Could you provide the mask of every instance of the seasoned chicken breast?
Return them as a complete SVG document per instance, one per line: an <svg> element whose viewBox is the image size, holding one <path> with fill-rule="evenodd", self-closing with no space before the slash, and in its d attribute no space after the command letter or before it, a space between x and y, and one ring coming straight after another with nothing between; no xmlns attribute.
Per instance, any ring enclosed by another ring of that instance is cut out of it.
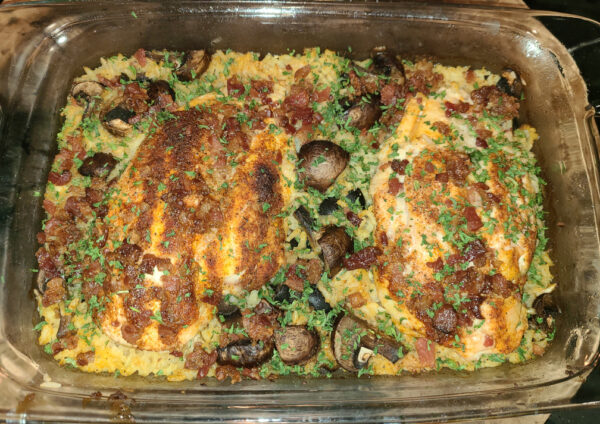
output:
<svg viewBox="0 0 600 424"><path fill-rule="evenodd" d="M240 110L239 106L208 101L191 110L175 112L171 118L157 127L156 132L143 143L113 188L106 222L107 246L112 248L110 264L112 272L108 281L110 300L100 317L102 331L116 341L146 350L171 350L180 348L214 316L216 306L225 295L241 295L262 286L282 265L284 235L281 218L277 217L285 201L279 174L284 139L261 129L257 123L253 129L242 129L236 117Z"/></svg>
<svg viewBox="0 0 600 424"><path fill-rule="evenodd" d="M537 194L537 188L519 157L514 155L510 145L484 145L473 127L468 134L445 112L449 107L437 99L418 95L407 103L402 119L393 136L389 138L378 154L380 165L370 185L377 225L375 232L376 245L384 252L375 271L380 302L403 332L454 348L467 359L475 359L484 353L509 353L517 347L527 326L526 309L521 301L521 293L536 245L537 225L535 213L528 205ZM493 136L492 130L479 129L480 135Z"/></svg>

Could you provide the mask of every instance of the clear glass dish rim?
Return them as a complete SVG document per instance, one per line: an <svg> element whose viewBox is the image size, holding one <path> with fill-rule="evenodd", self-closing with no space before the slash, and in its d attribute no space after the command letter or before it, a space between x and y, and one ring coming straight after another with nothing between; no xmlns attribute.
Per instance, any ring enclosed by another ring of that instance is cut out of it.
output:
<svg viewBox="0 0 600 424"><path fill-rule="evenodd" d="M384 10L396 8L398 12L389 17L403 17L410 16L410 11L418 10L422 11L429 10L434 7L438 11L437 15L442 15L448 10L480 11L484 13L496 12L526 14L530 17L539 17L546 16L577 19L593 23L600 26L600 23L588 18L566 13L527 9L512 7L499 7L480 5L418 3L408 2L378 3L371 1L360 3L324 2L313 1L303 2L288 2L282 3L275 1L224 1L217 4L207 1L184 0L172 2L173 7L189 5L195 7L205 5L211 8L213 12L217 9L227 13L227 6L250 6L255 7L260 4L272 7L292 8L301 14L303 10L295 8L307 6L308 10L321 9L326 6L330 6L340 9L362 8L366 5ZM9 8L24 8L42 6L72 6L77 5L92 9L108 4L124 4L115 0L85 1L80 0L69 2L61 0L40 0L18 3L4 4L0 5L0 11ZM557 384L585 374L598 364L600 357L600 351L596 350L592 360L585 366L572 375L563 378L537 385L539 387L551 384ZM159 2L153 1L124 2L133 8ZM504 393L508 391L522 391L537 387L535 386L522 386L500 391ZM551 406L550 410L556 410L571 407L570 402ZM473 392L477 395L499 393L499 390ZM600 405L600 400L579 405L583 406L595 406ZM437 16L419 17L415 19L428 20L435 20ZM223 393L203 390L202 394L212 394ZM26 389L32 391L40 390L39 387L31 386ZM293 392L298 393L310 391L299 388ZM146 393L153 394L161 393L161 390L154 391L150 390ZM474 393L464 392L459 395L465 397ZM144 402L144 395L138 399ZM585 103L587 100L574 99ZM8 341L0 339L0 344ZM436 395L436 399L445 397ZM411 398L402 398L404 402ZM160 12L164 13L169 9L165 9ZM61 26L57 31L64 30ZM446 397L454 397L453 394ZM85 21L75 21L79 23Z"/></svg>

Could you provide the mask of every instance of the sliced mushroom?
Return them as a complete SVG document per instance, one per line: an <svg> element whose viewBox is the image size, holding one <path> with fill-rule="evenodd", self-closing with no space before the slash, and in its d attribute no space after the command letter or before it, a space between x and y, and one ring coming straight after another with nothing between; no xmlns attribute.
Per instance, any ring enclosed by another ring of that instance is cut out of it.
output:
<svg viewBox="0 0 600 424"><path fill-rule="evenodd" d="M367 366L369 360L374 356L374 352L370 349L362 346L357 350L353 363L355 368L361 369Z"/></svg>
<svg viewBox="0 0 600 424"><path fill-rule="evenodd" d="M559 311L557 306L551 293L547 293L536 298L532 305L536 312L536 315L532 315L529 320L532 327L541 329L545 331L551 331L554 326L555 318Z"/></svg>
<svg viewBox="0 0 600 424"><path fill-rule="evenodd" d="M358 188L349 192L346 196L347 201L353 204L354 204L358 201L362 209L366 209L366 200L362 191Z"/></svg>
<svg viewBox="0 0 600 424"><path fill-rule="evenodd" d="M217 363L220 365L232 365L236 367L254 367L263 363L271 358L273 350L273 343L271 340L263 341L257 341L249 339L243 339L233 342L224 347L217 348Z"/></svg>
<svg viewBox="0 0 600 424"><path fill-rule="evenodd" d="M520 99L522 94L524 85L523 81L518 73L514 70L507 67L502 70L500 79L497 84L498 89L507 94Z"/></svg>
<svg viewBox="0 0 600 424"><path fill-rule="evenodd" d="M74 328L70 328L71 326L71 315L63 315L61 314L59 323L59 327L57 333L57 338L60 339L76 334L76 330Z"/></svg>
<svg viewBox="0 0 600 424"><path fill-rule="evenodd" d="M134 127L128 122L134 115L135 117L135 112L129 110L121 106L117 106L105 114L103 120L103 125L108 131L114 135L119 136L125 136Z"/></svg>
<svg viewBox="0 0 600 424"><path fill-rule="evenodd" d="M349 160L349 155L346 151L336 144L326 140L314 140L302 146L298 154L300 161L299 177L310 187L312 187L322 192L326 191L328 187L332 185L335 180L345 168Z"/></svg>
<svg viewBox="0 0 600 424"><path fill-rule="evenodd" d="M360 341L361 335L367 331L357 322L352 320L347 314L337 321L332 334L332 344L334 356L339 365L348 371L354 372L358 371L354 360L360 348Z"/></svg>
<svg viewBox="0 0 600 424"><path fill-rule="evenodd" d="M288 286L285 284L279 284L275 289L275 293L272 299L278 303L290 302L291 298L290 290Z"/></svg>
<svg viewBox="0 0 600 424"><path fill-rule="evenodd" d="M224 299L223 298L217 306L217 310L219 315L223 316L224 318L229 319L234 317L240 314L240 310L239 307L228 302Z"/></svg>
<svg viewBox="0 0 600 424"><path fill-rule="evenodd" d="M158 101L161 94L170 96L173 101L176 99L175 93L167 81L163 80L158 80L156 81L152 81L149 85L147 91L148 96L151 101L155 103Z"/></svg>
<svg viewBox="0 0 600 424"><path fill-rule="evenodd" d="M348 126L356 128L360 130L371 128L376 121L381 117L382 111L380 107L380 103L378 97L374 97L368 102L360 102L352 106L344 113L343 117L344 121L348 123Z"/></svg>
<svg viewBox="0 0 600 424"><path fill-rule="evenodd" d="M318 209L319 215L325 216L333 214L336 211L340 209L339 205L337 203L338 199L334 197L328 197L321 202Z"/></svg>
<svg viewBox="0 0 600 424"><path fill-rule="evenodd" d="M73 87L71 92L72 96L76 99L79 104L88 103L94 98L100 96L104 88L100 83L93 81L83 81L85 82L76 83Z"/></svg>
<svg viewBox="0 0 600 424"><path fill-rule="evenodd" d="M396 83L403 84L405 79L405 71L402 64L392 52L391 52L384 46L374 48L371 55L373 63L371 67L373 71L390 77L396 80Z"/></svg>
<svg viewBox="0 0 600 424"><path fill-rule="evenodd" d="M320 290L316 287L312 287L313 291L308 296L308 304L318 311L321 310L325 311L325 313L329 313L332 309L330 305L328 304Z"/></svg>
<svg viewBox="0 0 600 424"><path fill-rule="evenodd" d="M194 50L186 53L184 57L182 66L176 71L176 74L181 81L190 81L200 76L205 72L209 65L211 60L211 55L204 50Z"/></svg>
<svg viewBox="0 0 600 424"><path fill-rule="evenodd" d="M145 50L145 56L150 59L155 61L157 63L163 62L171 64L174 69L178 69L183 63L184 54L179 52L172 52L164 50L161 51L157 50Z"/></svg>
<svg viewBox="0 0 600 424"><path fill-rule="evenodd" d="M110 153L98 152L92 156L84 159L82 164L77 171L83 176L98 177L107 177L117 164L117 161Z"/></svg>
<svg viewBox="0 0 600 424"><path fill-rule="evenodd" d="M332 277L339 272L343 264L343 260L346 254L352 252L353 247L353 243L350 237L342 227L332 225L325 228L322 235L318 241L319 246L322 254L326 269L330 277Z"/></svg>
<svg viewBox="0 0 600 424"><path fill-rule="evenodd" d="M310 243L313 248L317 248L319 246L316 244L317 232L315 229L315 225L314 221L311 216L309 211L303 206L299 206L294 213L294 216L298 221L304 229L307 234Z"/></svg>
<svg viewBox="0 0 600 424"><path fill-rule="evenodd" d="M317 334L309 330L304 326L292 325L275 331L275 345L280 356L283 362L289 365L303 364L315 355L318 350L320 340Z"/></svg>
<svg viewBox="0 0 600 424"><path fill-rule="evenodd" d="M332 334L332 342L334 355L339 364L348 371L357 372L360 367L364 367L368 361L375 353L380 354L393 363L399 360L402 349L401 345L394 340L386 336L379 334L363 321L351 315L345 315L337 321ZM361 347L368 349L361 352Z"/></svg>

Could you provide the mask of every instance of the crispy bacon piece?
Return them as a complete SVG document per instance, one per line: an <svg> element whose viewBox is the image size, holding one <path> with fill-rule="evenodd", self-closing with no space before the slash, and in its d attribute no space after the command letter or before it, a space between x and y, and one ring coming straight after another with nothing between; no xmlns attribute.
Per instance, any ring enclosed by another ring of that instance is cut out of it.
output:
<svg viewBox="0 0 600 424"><path fill-rule="evenodd" d="M201 343L196 343L192 352L187 355L184 367L187 369L198 370L198 378L202 378L206 376L208 372L212 365L216 362L217 356L217 351L216 349L209 353L204 350L200 344Z"/></svg>
<svg viewBox="0 0 600 424"><path fill-rule="evenodd" d="M397 195L399 191L403 188L403 183L402 183L397 179L399 178L393 178L388 181L388 192L393 195Z"/></svg>
<svg viewBox="0 0 600 424"><path fill-rule="evenodd" d="M463 214L467 222L467 230L474 232L481 228L483 224L481 220L477 214L475 207L465 207Z"/></svg>
<svg viewBox="0 0 600 424"><path fill-rule="evenodd" d="M49 173L48 178L49 182L57 186L62 186L66 184L70 181L72 176L70 171L66 170L61 173L60 174L56 172L52 171Z"/></svg>
<svg viewBox="0 0 600 424"><path fill-rule="evenodd" d="M415 343L415 348L419 357L421 364L428 367L435 367L435 344L433 341L422 338L418 338Z"/></svg>
<svg viewBox="0 0 600 424"><path fill-rule="evenodd" d="M383 253L381 249L373 246L369 246L362 249L354 253L347 258L344 258L344 267L349 270L360 269L360 268L367 269L376 262L378 256Z"/></svg>
<svg viewBox="0 0 600 424"><path fill-rule="evenodd" d="M46 289L43 295L42 301L42 305L45 307L55 304L62 300L66 297L66 291L64 279L56 277L48 281L46 285Z"/></svg>

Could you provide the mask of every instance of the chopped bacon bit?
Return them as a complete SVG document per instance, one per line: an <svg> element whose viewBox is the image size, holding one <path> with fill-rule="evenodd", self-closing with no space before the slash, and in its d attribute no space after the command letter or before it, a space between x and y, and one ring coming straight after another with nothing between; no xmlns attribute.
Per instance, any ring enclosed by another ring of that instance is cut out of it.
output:
<svg viewBox="0 0 600 424"><path fill-rule="evenodd" d="M348 211L346 214L347 219L356 227L359 227L362 221L362 219L355 213L351 211Z"/></svg>
<svg viewBox="0 0 600 424"><path fill-rule="evenodd" d="M64 350L65 350L65 346L60 342L55 342L51 347L53 357L54 356Z"/></svg>
<svg viewBox="0 0 600 424"><path fill-rule="evenodd" d="M402 160L394 160L391 162L391 166L393 171L400 175L405 175L405 171L406 167L409 163L410 162L406 159Z"/></svg>
<svg viewBox="0 0 600 424"><path fill-rule="evenodd" d="M273 92L273 81L259 80L252 80L251 83L250 97L256 98L260 98L263 104L269 104L271 100L268 95Z"/></svg>
<svg viewBox="0 0 600 424"><path fill-rule="evenodd" d="M446 183L450 180L449 179L448 173L443 172L445 173L440 173L436 174L435 179L435 180L439 182Z"/></svg>
<svg viewBox="0 0 600 424"><path fill-rule="evenodd" d="M94 351L89 351L85 352L82 352L77 355L76 359L76 363L80 366L85 366L94 361L95 355Z"/></svg>
<svg viewBox="0 0 600 424"><path fill-rule="evenodd" d="M238 80L237 76L234 75L234 76L228 79L227 82L227 91L229 96L238 97L238 98L242 96L244 94L245 90L243 83Z"/></svg>
<svg viewBox="0 0 600 424"><path fill-rule="evenodd" d="M436 260L432 262L427 262L426 265L432 269L437 272L441 271L444 265L441 257L438 257L437 260Z"/></svg>
<svg viewBox="0 0 600 424"><path fill-rule="evenodd" d="M383 86L381 90L381 103L387 106L392 105L399 99L405 96L404 92L403 87L393 83L390 83Z"/></svg>
<svg viewBox="0 0 600 424"><path fill-rule="evenodd" d="M446 108L446 112L445 113L447 117L451 117L453 113L464 113L468 111L470 107L470 105L471 104L460 101L459 103L453 103L446 101L445 100L444 104Z"/></svg>
<svg viewBox="0 0 600 424"><path fill-rule="evenodd" d="M403 183L401 183L397 178L393 178L388 181L389 189L388 187L388 192L393 195L397 195L399 191L403 188Z"/></svg>
<svg viewBox="0 0 600 424"><path fill-rule="evenodd" d="M388 238L386 232L381 232L380 235L380 241L383 246L387 246L388 244Z"/></svg>
<svg viewBox="0 0 600 424"><path fill-rule="evenodd" d="M485 108L488 112L494 116L501 116L507 119L518 118L520 105L519 100L512 96L503 93L495 86L484 86L472 92L471 97L478 108Z"/></svg>
<svg viewBox="0 0 600 424"><path fill-rule="evenodd" d="M473 83L475 80L475 74L473 69L471 68L470 68L466 71L465 76L465 81L469 84Z"/></svg>
<svg viewBox="0 0 600 424"><path fill-rule="evenodd" d="M247 311L242 316L242 320L243 326L246 330L250 338L257 340L267 340L273 336L274 330L273 324L269 315Z"/></svg>
<svg viewBox="0 0 600 424"><path fill-rule="evenodd" d="M466 207L464 210L464 216L467 221L467 229L472 232L476 231L481 228L483 224L481 220L477 214L475 207Z"/></svg>
<svg viewBox="0 0 600 424"><path fill-rule="evenodd" d="M433 127L437 129L437 131L444 135L445 136L450 136L452 133L450 126L446 123L441 121L437 121L433 123Z"/></svg>
<svg viewBox="0 0 600 424"><path fill-rule="evenodd" d="M36 238L39 244L44 244L46 241L46 234L43 232L39 232L36 234Z"/></svg>
<svg viewBox="0 0 600 424"><path fill-rule="evenodd" d="M133 55L140 65L140 66L144 67L146 64L146 60L145 51L143 48L139 48Z"/></svg>
<svg viewBox="0 0 600 424"><path fill-rule="evenodd" d="M242 371L242 376L250 378L254 380L259 380L261 379L260 374L260 369L256 367L252 367L254 368L243 368Z"/></svg>
<svg viewBox="0 0 600 424"><path fill-rule="evenodd" d="M302 67L295 71L294 76L295 81L299 81L306 78L310 72L312 70L311 69L310 65L304 65L306 66Z"/></svg>
<svg viewBox="0 0 600 424"><path fill-rule="evenodd" d="M477 182L472 185L480 189L485 191L489 190L489 186L482 182Z"/></svg>
<svg viewBox="0 0 600 424"><path fill-rule="evenodd" d="M297 275L297 270L300 271L296 264L292 264L286 273L286 279L283 283L290 288L300 293L304 290L304 278Z"/></svg>
<svg viewBox="0 0 600 424"><path fill-rule="evenodd" d="M318 92L317 91L315 100L318 102L322 102L326 101L330 99L330 95L331 89L332 88L328 87Z"/></svg>
<svg viewBox="0 0 600 424"><path fill-rule="evenodd" d="M198 378L202 378L206 376L208 372L212 365L216 362L217 356L217 351L216 349L209 353L205 351L199 343L196 343L192 352L187 355L184 367L187 369L198 370Z"/></svg>
<svg viewBox="0 0 600 424"><path fill-rule="evenodd" d="M482 128L477 128L476 131L478 137L483 139L484 140L485 140L493 135L492 131Z"/></svg>
<svg viewBox="0 0 600 424"><path fill-rule="evenodd" d="M356 292L349 295L347 299L352 308L359 308L363 306L367 303L367 301L360 292Z"/></svg>
<svg viewBox="0 0 600 424"><path fill-rule="evenodd" d="M119 75L111 79L110 80L102 76L98 76L98 80L102 85L115 88L121 86L120 79Z"/></svg>
<svg viewBox="0 0 600 424"><path fill-rule="evenodd" d="M488 335L486 334L484 339L484 343L483 343L485 347L490 347L494 345L494 339Z"/></svg>
<svg viewBox="0 0 600 424"><path fill-rule="evenodd" d="M431 367L435 366L435 344L433 341L423 338L418 338L415 343L415 348L419 357L421 364L427 367Z"/></svg>
<svg viewBox="0 0 600 424"><path fill-rule="evenodd" d="M485 139L478 137L477 137L475 143L477 147L484 148L488 148L489 146Z"/></svg>
<svg viewBox="0 0 600 424"><path fill-rule="evenodd" d="M176 350L174 350L170 352L170 355L180 358L183 357L183 352Z"/></svg>
<svg viewBox="0 0 600 424"><path fill-rule="evenodd" d="M447 258L446 262L450 265L452 266L458 263L461 263L465 261L465 259L462 255L458 254L452 254Z"/></svg>
<svg viewBox="0 0 600 424"><path fill-rule="evenodd" d="M64 284L64 280L59 277L55 277L48 281L46 285L46 289L43 295L42 301L42 305L45 307L55 304L62 300L66 297L66 290Z"/></svg>
<svg viewBox="0 0 600 424"><path fill-rule="evenodd" d="M486 192L486 195L489 200L495 203L499 204L501 201L501 199L493 193L489 192Z"/></svg>
<svg viewBox="0 0 600 424"><path fill-rule="evenodd" d="M459 156L451 158L447 162L447 172L450 178L458 184L463 184L465 180L470 172L469 161L468 157Z"/></svg>
<svg viewBox="0 0 600 424"><path fill-rule="evenodd" d="M468 243L465 248L463 254L465 261L471 261L480 257L484 255L487 251L485 244L479 238Z"/></svg>
<svg viewBox="0 0 600 424"><path fill-rule="evenodd" d="M343 260L345 268L349 270L360 269L360 268L367 269L376 262L377 257L383 253L378 247L370 246L359 251L354 253L349 257Z"/></svg>
<svg viewBox="0 0 600 424"><path fill-rule="evenodd" d="M46 199L44 199L43 202L43 207L48 214L48 215L53 216L56 211L56 207L54 203L53 202Z"/></svg>
<svg viewBox="0 0 600 424"><path fill-rule="evenodd" d="M425 163L424 167L425 171L429 173L433 173L435 170L435 169L434 165L430 162L429 161Z"/></svg>
<svg viewBox="0 0 600 424"><path fill-rule="evenodd" d="M59 174L57 172L51 171L48 176L48 180L53 184L57 186L62 186L68 183L71 179L71 172L67 170Z"/></svg>
<svg viewBox="0 0 600 424"><path fill-rule="evenodd" d="M241 375L239 371L233 366L229 365L223 366L218 366L215 371L215 376L218 381L223 381L230 377L231 379L231 384L237 383L241 381Z"/></svg>

